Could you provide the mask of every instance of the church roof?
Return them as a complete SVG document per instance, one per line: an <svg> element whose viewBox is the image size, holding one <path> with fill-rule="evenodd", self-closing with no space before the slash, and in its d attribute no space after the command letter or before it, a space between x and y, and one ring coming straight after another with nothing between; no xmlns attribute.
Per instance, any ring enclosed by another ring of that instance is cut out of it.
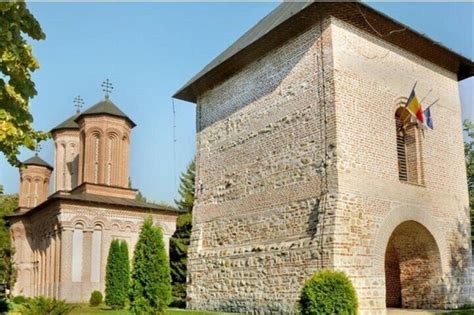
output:
<svg viewBox="0 0 474 315"><path fill-rule="evenodd" d="M187 82L173 97L190 102L196 102L197 96L229 77L253 61L314 25L323 15L330 15L349 23L366 32L378 37L382 34L389 34L382 39L457 74L459 81L474 75L474 65L473 61L453 51L423 35L403 24L361 2L309 2L284 2L259 22Z"/></svg>
<svg viewBox="0 0 474 315"><path fill-rule="evenodd" d="M136 208L150 209L157 210L163 210L175 212L180 212L181 210L172 207L150 203L145 202L134 199L91 194L87 193L82 193L78 194L54 194L49 198L58 199L80 201L92 203L103 204L115 205L126 206Z"/></svg>
<svg viewBox="0 0 474 315"><path fill-rule="evenodd" d="M17 212L4 217L6 218L11 217L17 217L31 214L42 209L55 201L68 201L79 202L83 204L102 205L106 205L128 207L135 209L140 209L156 211L166 211L179 213L184 211L170 206L160 205L140 201L133 199L107 196L85 193L75 194L71 194L59 191L50 196L43 202L37 206L25 212Z"/></svg>
<svg viewBox="0 0 474 315"><path fill-rule="evenodd" d="M53 170L53 167L46 162L37 155L34 156L26 160L21 164L26 165L33 165L46 167L50 169L51 170Z"/></svg>
<svg viewBox="0 0 474 315"><path fill-rule="evenodd" d="M69 129L79 129L79 125L75 122L75 119L78 117L79 113L77 113L68 118L66 120L59 124L50 131L53 132L60 130Z"/></svg>
<svg viewBox="0 0 474 315"><path fill-rule="evenodd" d="M113 116L126 119L132 126L132 128L136 126L136 124L123 112L110 100L110 99L106 98L99 102L83 112L78 115L74 120L76 123L82 117L87 116L98 115L102 115L104 114Z"/></svg>

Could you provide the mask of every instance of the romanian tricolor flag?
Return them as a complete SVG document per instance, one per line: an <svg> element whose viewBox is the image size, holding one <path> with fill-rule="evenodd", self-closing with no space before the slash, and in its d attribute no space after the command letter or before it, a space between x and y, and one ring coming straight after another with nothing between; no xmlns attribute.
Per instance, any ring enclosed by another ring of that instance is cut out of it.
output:
<svg viewBox="0 0 474 315"><path fill-rule="evenodd" d="M415 89L414 87L408 99L406 104L406 108L416 117L419 122L423 123L424 121L424 113L421 104L418 100L415 93Z"/></svg>

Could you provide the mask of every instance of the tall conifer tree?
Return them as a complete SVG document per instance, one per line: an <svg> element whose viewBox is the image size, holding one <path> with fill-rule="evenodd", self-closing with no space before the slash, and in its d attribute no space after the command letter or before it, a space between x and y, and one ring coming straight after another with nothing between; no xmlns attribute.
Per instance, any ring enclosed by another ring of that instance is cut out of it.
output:
<svg viewBox="0 0 474 315"><path fill-rule="evenodd" d="M130 265L129 252L128 245L126 241L121 241L120 244L120 271L122 275L121 277L123 284L123 288L124 296L123 294L124 302L128 301L128 295L130 288Z"/></svg>
<svg viewBox="0 0 474 315"><path fill-rule="evenodd" d="M130 278L128 251L128 247L126 241L113 240L110 247L108 257L106 269L106 276L105 303L113 309L120 309L124 308L127 298L129 288Z"/></svg>
<svg viewBox="0 0 474 315"><path fill-rule="evenodd" d="M175 201L181 211L182 210L185 212L178 216L176 230L170 241L170 261L173 290L173 300L172 305L178 307L186 307L186 288L187 266L187 254L192 226L192 210L194 201L195 185L195 161L193 160L188 166L186 172L182 173L180 177L180 184L179 191L180 199Z"/></svg>
<svg viewBox="0 0 474 315"><path fill-rule="evenodd" d="M147 218L141 229L138 242L135 247L133 262L131 288L129 296L130 304L130 311L134 314L161 314L171 301L171 281L169 263L163 239L163 235L161 229L154 226L151 218Z"/></svg>

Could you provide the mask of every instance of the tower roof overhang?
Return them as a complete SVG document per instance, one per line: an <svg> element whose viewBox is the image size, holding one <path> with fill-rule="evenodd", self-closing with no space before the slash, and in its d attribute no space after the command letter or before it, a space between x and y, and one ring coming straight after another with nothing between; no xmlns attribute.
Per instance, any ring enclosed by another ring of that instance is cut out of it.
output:
<svg viewBox="0 0 474 315"><path fill-rule="evenodd" d="M51 130L51 131L49 132L54 133L61 130L79 130L79 126L75 121L75 120L79 114L80 113L77 113L72 116L68 118L64 121L52 129Z"/></svg>
<svg viewBox="0 0 474 315"><path fill-rule="evenodd" d="M34 156L22 162L22 165L27 165L25 166L31 165L43 167L47 168L52 171L53 169L53 167L48 163L42 159L37 155Z"/></svg>
<svg viewBox="0 0 474 315"><path fill-rule="evenodd" d="M247 65L288 40L303 32L316 23L325 16L332 16L351 24L368 33L378 37L382 34L384 40L456 74L459 81L474 76L474 64L472 60L450 49L386 15L361 2L284 2L264 18L200 71L180 89L172 97L191 102L196 102L198 96L231 76Z"/></svg>
<svg viewBox="0 0 474 315"><path fill-rule="evenodd" d="M75 117L74 122L78 123L83 117L90 116L97 116L106 115L125 119L129 123L132 129L136 124L123 112L113 103L110 99L106 98L86 110Z"/></svg>

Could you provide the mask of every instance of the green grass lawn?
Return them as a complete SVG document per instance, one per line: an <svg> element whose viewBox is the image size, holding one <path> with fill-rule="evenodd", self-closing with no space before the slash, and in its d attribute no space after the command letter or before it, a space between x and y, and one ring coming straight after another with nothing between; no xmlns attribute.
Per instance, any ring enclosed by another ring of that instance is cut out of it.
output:
<svg viewBox="0 0 474 315"><path fill-rule="evenodd" d="M113 310L105 306L94 307L90 307L86 305L81 305L73 311L70 315L77 315L81 314L88 315L102 314L113 315L130 315L131 313L126 310ZM165 314L168 315L223 315L227 313L209 312L201 311L197 311L178 309L168 309ZM20 314L14 310L20 306L16 306L15 309L9 312L9 315L17 315Z"/></svg>
<svg viewBox="0 0 474 315"><path fill-rule="evenodd" d="M104 306L96 307L82 306L72 312L71 315L77 315L81 314L90 315L95 314L122 315L130 315L131 313L126 310L112 310ZM168 309L165 314L168 315L211 315L209 314L216 315L222 315L226 313L223 313L212 312L198 311L186 310L178 309Z"/></svg>
<svg viewBox="0 0 474 315"><path fill-rule="evenodd" d="M126 310L113 310L104 306L94 307L90 307L87 305L81 305L73 311L70 315L78 315L82 314L87 315L103 314L114 315L130 315L131 313ZM231 314L229 313L200 311L177 309L169 309L164 313L167 315L220 315ZM434 314L445 315L443 314L456 315L470 315L474 314L474 309L467 309L469 310L446 311L439 313L432 313ZM18 313L14 310L9 313L9 315L18 315Z"/></svg>

